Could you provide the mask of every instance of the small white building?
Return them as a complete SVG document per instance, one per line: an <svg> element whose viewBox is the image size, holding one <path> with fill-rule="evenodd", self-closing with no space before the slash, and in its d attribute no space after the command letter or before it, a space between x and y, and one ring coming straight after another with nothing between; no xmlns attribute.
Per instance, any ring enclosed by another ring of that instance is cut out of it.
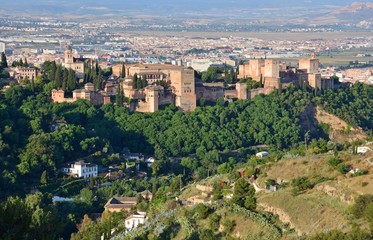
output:
<svg viewBox="0 0 373 240"><path fill-rule="evenodd" d="M258 152L256 155L256 157L258 157L262 158L269 155L270 154L266 151L260 151L262 152Z"/></svg>
<svg viewBox="0 0 373 240"><path fill-rule="evenodd" d="M130 231L136 228L141 224L141 225L145 223L146 219L146 212L136 212L128 217L125 221L125 227L127 231Z"/></svg>
<svg viewBox="0 0 373 240"><path fill-rule="evenodd" d="M135 161L142 161L144 160L144 156L140 153L126 153L128 154L124 154L124 158L128 159L126 160Z"/></svg>
<svg viewBox="0 0 373 240"><path fill-rule="evenodd" d="M97 177L98 175L98 165L89 163L85 163L84 161L77 161L79 162L72 163L63 168L63 172L66 174L81 178L81 177L86 178L92 177L90 176Z"/></svg>
<svg viewBox="0 0 373 240"><path fill-rule="evenodd" d="M147 163L147 167L150 168L155 161L155 158L151 157L148 158L144 161Z"/></svg>
<svg viewBox="0 0 373 240"><path fill-rule="evenodd" d="M364 147L358 147L357 150L357 154L364 154L372 150L368 147L366 146L362 146Z"/></svg>

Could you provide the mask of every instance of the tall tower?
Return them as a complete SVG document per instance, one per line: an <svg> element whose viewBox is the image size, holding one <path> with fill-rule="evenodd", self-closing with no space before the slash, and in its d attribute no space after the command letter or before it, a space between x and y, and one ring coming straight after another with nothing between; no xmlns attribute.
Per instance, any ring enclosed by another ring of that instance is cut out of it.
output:
<svg viewBox="0 0 373 240"><path fill-rule="evenodd" d="M70 48L68 48L65 52L65 64L71 64L75 61L73 61L73 56L72 52Z"/></svg>
<svg viewBox="0 0 373 240"><path fill-rule="evenodd" d="M243 83L237 82L236 85L236 90L237 98L241 100L245 100L248 99L247 87L247 83Z"/></svg>
<svg viewBox="0 0 373 240"><path fill-rule="evenodd" d="M196 107L195 81L194 70L192 69L181 68L170 71L171 86L173 87L176 98L175 104L184 111L189 112L194 111Z"/></svg>
<svg viewBox="0 0 373 240"><path fill-rule="evenodd" d="M306 73L313 74L317 74L319 71L319 59L317 59L315 53L311 53L310 59L303 59L299 60L299 69L307 71L306 72Z"/></svg>
<svg viewBox="0 0 373 240"><path fill-rule="evenodd" d="M266 59L265 62L265 72L264 77L277 78L279 78L279 62L276 60L270 59Z"/></svg>
<svg viewBox="0 0 373 240"><path fill-rule="evenodd" d="M263 59L251 59L250 62L250 70L249 75L254 79L260 77L261 73L261 68L265 66L265 60Z"/></svg>
<svg viewBox="0 0 373 240"><path fill-rule="evenodd" d="M149 112L154 112L158 110L159 106L159 92L161 89L160 87L156 86L148 86L146 89L146 101L149 105Z"/></svg>

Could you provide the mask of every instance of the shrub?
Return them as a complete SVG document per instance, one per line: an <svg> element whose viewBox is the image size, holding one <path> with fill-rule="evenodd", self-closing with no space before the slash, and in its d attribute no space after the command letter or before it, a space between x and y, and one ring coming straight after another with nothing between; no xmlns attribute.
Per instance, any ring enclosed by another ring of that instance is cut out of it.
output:
<svg viewBox="0 0 373 240"><path fill-rule="evenodd" d="M366 209L368 205L373 203L373 195L369 195L363 195L358 197L355 202L351 209L351 213L357 218L359 218L363 217Z"/></svg>
<svg viewBox="0 0 373 240"><path fill-rule="evenodd" d="M202 231L201 229L200 235L200 239L209 240L214 240L215 238L213 231L209 229L203 229Z"/></svg>
<svg viewBox="0 0 373 240"><path fill-rule="evenodd" d="M342 174L344 174L348 173L350 169L349 166L345 165L347 164L342 163L337 166L337 170Z"/></svg>
<svg viewBox="0 0 373 240"><path fill-rule="evenodd" d="M361 185L363 187L365 187L370 183L366 182L362 182Z"/></svg>
<svg viewBox="0 0 373 240"><path fill-rule="evenodd" d="M291 183L292 187L297 191L304 191L313 187L313 184L311 183L307 177L298 177L300 178L293 179Z"/></svg>
<svg viewBox="0 0 373 240"><path fill-rule="evenodd" d="M206 219L206 218L208 215L210 209L206 206L203 204L198 204L194 209L195 215L197 219Z"/></svg>
<svg viewBox="0 0 373 240"><path fill-rule="evenodd" d="M369 172L368 171L364 169L361 169L357 171L352 175L352 177L356 177L360 176L365 175Z"/></svg>
<svg viewBox="0 0 373 240"><path fill-rule="evenodd" d="M224 220L222 224L226 233L231 233L236 225L236 224L234 220L230 220L226 219L227 220Z"/></svg>
<svg viewBox="0 0 373 240"><path fill-rule="evenodd" d="M338 165L342 163L342 160L337 157L332 157L328 160L328 164L333 167L337 167Z"/></svg>
<svg viewBox="0 0 373 240"><path fill-rule="evenodd" d="M215 231L218 230L220 223L220 221L221 217L217 214L216 213L212 214L209 218L209 225L211 229Z"/></svg>

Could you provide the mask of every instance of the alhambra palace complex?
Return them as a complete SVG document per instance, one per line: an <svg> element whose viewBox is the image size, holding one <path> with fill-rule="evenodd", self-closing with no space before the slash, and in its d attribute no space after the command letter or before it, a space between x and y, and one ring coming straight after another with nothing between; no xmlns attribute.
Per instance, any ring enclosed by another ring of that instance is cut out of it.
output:
<svg viewBox="0 0 373 240"><path fill-rule="evenodd" d="M92 83L86 83L84 89L74 90L72 98L65 98L65 93L61 90L52 89L52 98L54 102L73 102L79 99L85 99L90 101L95 104L105 104L110 102L110 96L117 95L118 85L120 83L125 97L136 101L132 101L128 106L132 111L147 112L154 112L158 110L160 106L173 104L182 110L186 112L194 111L196 107L196 102L203 97L207 101L215 101L219 98L230 99L251 99L260 94L268 94L272 92L276 89L287 87L290 83L300 86L306 85L314 88L323 89L334 88L334 83L332 79L322 79L319 70L319 61L313 53L310 59L304 59L299 61L299 68L291 67L280 64L278 60L270 59L253 59L249 60L249 64L239 65L239 71L238 78L251 78L255 81L262 81L264 87L247 91L247 84L238 82L233 88L226 89L223 83L204 83L195 80L194 70L190 68L165 64L130 64L124 65L125 73L126 78L115 81L109 79L106 83L104 90L99 91L95 91ZM84 73L84 63L73 57L70 50L66 50L63 66L71 69L76 70L77 74ZM146 79L148 85L145 88L135 89L132 79L136 74L139 79ZM123 68L123 64L119 64L112 67L114 76L120 76ZM167 83L166 88L162 86L156 85L161 81Z"/></svg>

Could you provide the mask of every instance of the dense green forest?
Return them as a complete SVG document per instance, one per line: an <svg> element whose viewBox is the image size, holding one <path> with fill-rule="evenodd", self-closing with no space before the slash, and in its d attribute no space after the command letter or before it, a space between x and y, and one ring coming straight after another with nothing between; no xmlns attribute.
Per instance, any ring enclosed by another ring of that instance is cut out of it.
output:
<svg viewBox="0 0 373 240"><path fill-rule="evenodd" d="M342 88L335 90L328 90L320 96L316 98L316 102L321 106L327 111L337 116L346 121L350 124L355 127L359 126L366 130L373 130L373 87L365 84L356 83L350 88Z"/></svg>
<svg viewBox="0 0 373 240"><path fill-rule="evenodd" d="M249 146L267 144L274 152L302 148L304 135L308 130L301 127L300 116L311 104L318 104L328 111L340 117L353 126L360 126L367 130L373 130L373 87L357 83L351 88L322 92L315 97L313 92L293 87L267 96L258 96L252 101L237 101L230 103L217 102L214 106L199 107L193 113L182 113L174 105L151 114L131 113L124 108L113 104L94 106L90 102L82 100L72 103L53 104L50 99L50 92L57 84L47 75L23 86L14 85L0 95L0 198L3 202L0 206L0 239L54 239L60 236L66 237L76 229L75 224L79 222L85 212L102 211L103 203L114 194L132 194L152 187L156 189L167 184L179 188L172 178L169 182L160 180L137 182L125 181L110 188L97 191L98 201L93 203L92 189L83 188L82 192L76 191L81 203L54 206L51 202L51 191L26 196L33 187L48 183L58 183L58 168L61 164L94 154L102 157L98 163L105 166L114 159L106 157L115 154L120 154L125 147L133 151L155 156L157 160L149 174L155 176L170 174L184 174L184 181L202 179L236 163L239 159L226 158L221 154L238 150L243 160L246 158L245 151ZM55 222L59 229L47 228L46 222ZM316 139L323 135L321 128L319 132L310 137ZM18 225L23 228L9 230L10 224ZM183 157L182 161L175 163L172 157ZM30 234L26 236L18 235L26 231ZM23 212L17 219L11 217ZM49 233L47 238L43 233Z"/></svg>

